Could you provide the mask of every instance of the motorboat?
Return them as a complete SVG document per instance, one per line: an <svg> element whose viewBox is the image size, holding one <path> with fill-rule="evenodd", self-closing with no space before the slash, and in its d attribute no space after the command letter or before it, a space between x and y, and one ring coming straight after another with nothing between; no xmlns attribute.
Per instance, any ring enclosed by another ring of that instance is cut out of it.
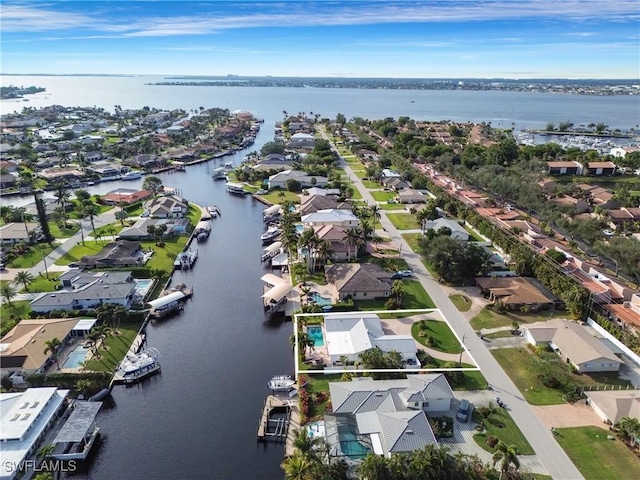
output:
<svg viewBox="0 0 640 480"><path fill-rule="evenodd" d="M270 390L277 391L288 391L292 389L296 382L290 375L274 375L268 383L267 386Z"/></svg>
<svg viewBox="0 0 640 480"><path fill-rule="evenodd" d="M159 353L156 348L151 347L133 355L127 355L120 364L114 378L123 382L126 384L135 383L159 371L160 370Z"/></svg>
<svg viewBox="0 0 640 480"><path fill-rule="evenodd" d="M142 178L142 174L140 172L132 171L128 171L122 176L121 180L125 181L136 180Z"/></svg>
<svg viewBox="0 0 640 480"><path fill-rule="evenodd" d="M261 239L263 243L271 242L275 240L275 238L279 236L281 232L281 230L276 226L271 226L261 235Z"/></svg>
<svg viewBox="0 0 640 480"><path fill-rule="evenodd" d="M212 177L214 180L221 179L225 179L227 171L226 171L225 167L218 167L220 168L215 168L212 172Z"/></svg>
<svg viewBox="0 0 640 480"><path fill-rule="evenodd" d="M206 209L209 215L213 218L217 218L221 213L219 207L215 205L209 205L211 206L207 206Z"/></svg>

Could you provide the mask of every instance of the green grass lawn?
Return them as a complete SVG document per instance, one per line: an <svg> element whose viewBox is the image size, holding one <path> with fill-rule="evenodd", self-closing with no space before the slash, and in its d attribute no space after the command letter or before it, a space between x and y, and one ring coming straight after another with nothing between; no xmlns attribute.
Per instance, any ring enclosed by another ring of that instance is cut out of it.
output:
<svg viewBox="0 0 640 480"><path fill-rule="evenodd" d="M549 354L544 361L525 348L505 348L490 351L516 385L528 402L534 405L551 405L564 403L563 395L570 392L574 391L576 387L603 385L629 385L627 381L620 379L615 373L607 374L577 374L571 373L560 357L554 354ZM557 388L551 388L544 385L538 376L542 369L549 369L562 384Z"/></svg>
<svg viewBox="0 0 640 480"><path fill-rule="evenodd" d="M409 309L418 308L436 308L434 303L422 285L418 280L410 280L403 280L406 292L403 296L402 300L403 308Z"/></svg>
<svg viewBox="0 0 640 480"><path fill-rule="evenodd" d="M261 198L263 198L273 204L280 204L284 201L287 200L291 201L295 203L299 203L300 201L298 194L285 190L274 190L265 195L260 195ZM284 199L279 195L284 192Z"/></svg>
<svg viewBox="0 0 640 480"><path fill-rule="evenodd" d="M56 244L52 245L45 243L30 247L29 251L13 259L7 266L13 268L27 269L32 267L42 261L44 257L48 255L59 245Z"/></svg>
<svg viewBox="0 0 640 480"><path fill-rule="evenodd" d="M103 240L97 242L93 240L85 240L85 244L79 243L63 254L55 263L57 265L67 265L73 262L78 262L83 256L90 255L94 255L100 252L102 249L108 242Z"/></svg>
<svg viewBox="0 0 640 480"><path fill-rule="evenodd" d="M99 215L114 208L113 206L109 205L104 205L96 204L94 203L95 206L97 211L97 215ZM76 203L76 207L73 211L69 212L69 218L79 220L83 218L80 213L80 211L79 207L77 207L78 204Z"/></svg>
<svg viewBox="0 0 640 480"><path fill-rule="evenodd" d="M413 324L411 330L411 334L418 342L427 347L443 352L455 354L463 351L462 347L446 322L433 320L422 320ZM433 339L433 344L429 345L427 341L428 336ZM419 336L423 332L427 336Z"/></svg>
<svg viewBox="0 0 640 480"><path fill-rule="evenodd" d="M370 189L380 189L381 187L379 183L375 181L367 180L363 180L362 182L365 188Z"/></svg>
<svg viewBox="0 0 640 480"><path fill-rule="evenodd" d="M478 434L474 435L474 439L479 446L487 451L492 453L496 450L491 448L486 444L486 439L489 435L493 435L508 445L516 445L519 454L528 455L536 454L533 449L525 437L519 429L505 408L497 408L496 411L483 421L486 431L484 434ZM474 420L478 417L477 412L474 412Z"/></svg>
<svg viewBox="0 0 640 480"><path fill-rule="evenodd" d="M117 235L125 226L119 221L97 228L95 234L103 237L108 236ZM93 235L93 232L90 233Z"/></svg>
<svg viewBox="0 0 640 480"><path fill-rule="evenodd" d="M31 310L29 306L30 301L19 301L13 300L10 305L3 301L0 307L0 337L2 337L17 324L18 321L25 318L29 318L29 313Z"/></svg>
<svg viewBox="0 0 640 480"><path fill-rule="evenodd" d="M140 216L144 212L144 208L143 207L142 202L139 202L135 208L129 209L127 207L127 212L129 215L129 217L136 217Z"/></svg>
<svg viewBox="0 0 640 480"><path fill-rule="evenodd" d="M311 402L309 414L309 418L313 418L324 414L327 405L330 400L328 383L331 382L340 381L341 377L341 374L335 374L331 375L308 375L310 380L307 386L309 394L316 393L324 393L327 397L323 402L317 403Z"/></svg>
<svg viewBox="0 0 640 480"><path fill-rule="evenodd" d="M419 223L415 216L409 213L387 213L388 218L394 226L400 230L404 230L417 229L421 227Z"/></svg>
<svg viewBox="0 0 640 480"><path fill-rule="evenodd" d="M164 246L155 245L154 241L145 241L141 242L141 245L144 250L154 249L154 253L145 266L150 269L158 269L169 273L173 268L173 263L180 252L182 252L188 240L188 236L178 236L164 241Z"/></svg>
<svg viewBox="0 0 640 480"><path fill-rule="evenodd" d="M387 202L395 197L397 195L393 192L379 191L372 191L371 194L374 199L375 200L381 202Z"/></svg>
<svg viewBox="0 0 640 480"><path fill-rule="evenodd" d="M640 477L640 460L618 439L612 440L606 439L610 432L604 429L592 426L564 428L557 428L559 434L555 438L562 447L586 480L626 480Z"/></svg>
<svg viewBox="0 0 640 480"><path fill-rule="evenodd" d="M461 224L465 230L469 233L473 240L483 242L487 241L486 240L479 236L474 230L467 226L463 224Z"/></svg>
<svg viewBox="0 0 640 480"><path fill-rule="evenodd" d="M59 227L57 223L52 221L53 222L48 222L50 231L52 235L56 238L68 238L78 232L80 227L77 223L68 223L62 228Z"/></svg>
<svg viewBox="0 0 640 480"><path fill-rule="evenodd" d="M460 294L456 294L454 295L450 295L449 298L459 311L464 312L468 311L471 307L472 304L470 300L467 296Z"/></svg>
<svg viewBox="0 0 640 480"><path fill-rule="evenodd" d="M383 203L378 206L383 210L392 210L390 211L397 210L404 210L406 205L402 204L393 204Z"/></svg>
<svg viewBox="0 0 640 480"><path fill-rule="evenodd" d="M53 273L53 272L49 274L49 279L46 278L46 274L44 273L40 275L34 276L34 280L28 287L29 292L33 293L46 292L51 292L55 291L55 287L59 284L58 275L59 277L59 272ZM14 286L22 291L19 293L27 293L22 284L21 283Z"/></svg>
<svg viewBox="0 0 640 480"><path fill-rule="evenodd" d="M352 186L353 193L351 197L349 198L352 200L360 200L363 198L361 192L354 186Z"/></svg>
<svg viewBox="0 0 640 480"><path fill-rule="evenodd" d="M510 326L515 322L522 324L544 321L554 317L563 316L563 312L551 311L544 311L532 313L507 312L504 314L499 314L485 307L470 321L470 325L477 330L494 328L506 326Z"/></svg>
<svg viewBox="0 0 640 480"><path fill-rule="evenodd" d="M99 371L112 372L123 359L134 340L141 324L137 322L122 322L118 328L119 334L110 336L106 338L104 344L107 348L99 348L100 359L91 359L88 363L87 370L94 371Z"/></svg>

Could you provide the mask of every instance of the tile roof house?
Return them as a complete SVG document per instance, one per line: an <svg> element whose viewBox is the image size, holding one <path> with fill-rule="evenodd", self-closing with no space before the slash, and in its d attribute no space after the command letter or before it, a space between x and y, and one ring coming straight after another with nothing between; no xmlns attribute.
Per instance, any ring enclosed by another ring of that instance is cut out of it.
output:
<svg viewBox="0 0 640 480"><path fill-rule="evenodd" d="M346 227L331 225L322 225L314 228L316 235L322 240L326 240L330 242L332 252L333 250L332 259L334 261L345 261L351 258L351 254L354 250L352 246L346 244L344 239L346 238L348 228Z"/></svg>
<svg viewBox="0 0 640 480"><path fill-rule="evenodd" d="M634 293L629 301L625 301L620 304L614 303L603 305L604 310L608 313L609 317L631 327L636 330L640 331L640 293Z"/></svg>
<svg viewBox="0 0 640 480"><path fill-rule="evenodd" d="M366 264L336 264L332 265L326 269L325 274L328 283L332 284L335 289L334 298L341 300L349 298L356 300L363 300L388 297L390 294L392 283L389 273L376 264Z"/></svg>
<svg viewBox="0 0 640 480"><path fill-rule="evenodd" d="M613 175L616 170L616 165L612 162L587 162L587 168L589 175Z"/></svg>
<svg viewBox="0 0 640 480"><path fill-rule="evenodd" d="M17 222L12 222L0 227L0 244L5 245L10 245L22 242L31 243L34 238L34 232L39 231L40 227L39 223L29 222L25 223Z"/></svg>
<svg viewBox="0 0 640 480"><path fill-rule="evenodd" d="M301 216L302 223L308 226L313 227L324 225L332 225L348 227L357 227L360 222L358 218L351 210L339 209L324 209Z"/></svg>
<svg viewBox="0 0 640 480"><path fill-rule="evenodd" d="M157 197L149 201L144 205L145 211L147 211L151 217L158 218L184 218L188 212L188 203L184 200L175 196L160 196L162 197Z"/></svg>
<svg viewBox="0 0 640 480"><path fill-rule="evenodd" d="M432 221L428 221L424 222L424 230L434 230L436 231L443 227L451 230L451 237L466 241L469 240L470 235L461 224L454 220L449 219L445 218L439 218Z"/></svg>
<svg viewBox="0 0 640 480"><path fill-rule="evenodd" d="M139 241L120 240L107 244L98 254L85 256L78 262L80 267L84 268L133 267L142 266L144 263L144 255Z"/></svg>
<svg viewBox="0 0 640 480"><path fill-rule="evenodd" d="M583 168L579 162L575 161L548 161L547 163L548 173L554 175L581 175Z"/></svg>
<svg viewBox="0 0 640 480"><path fill-rule="evenodd" d="M523 327L524 337L531 345L548 345L568 363L570 363L581 373L613 371L617 372L622 364L621 360L598 339L594 337L583 327L577 323L563 319L558 318L543 322L539 322Z"/></svg>
<svg viewBox="0 0 640 480"><path fill-rule="evenodd" d="M17 371L23 374L40 373L54 363L50 352L45 353L44 342L58 338L63 346L73 337L83 336L88 333L88 329L83 330L76 328L81 321L77 318L59 318L55 319L23 319L0 340L0 356L2 375Z"/></svg>
<svg viewBox="0 0 640 480"><path fill-rule="evenodd" d="M112 205L118 205L122 203L129 205L147 199L153 195L152 192L145 190L121 189L116 189L106 194L102 199L105 204Z"/></svg>
<svg viewBox="0 0 640 480"><path fill-rule="evenodd" d="M380 319L377 315L360 312L349 312L337 314L325 315L324 320L324 332L326 349L332 364L339 363L344 356L351 362L359 360L359 355L368 350L378 348L384 352L397 351L405 361L406 368L420 368L420 363L417 358L417 344L411 335L388 335L383 331Z"/></svg>
<svg viewBox="0 0 640 480"><path fill-rule="evenodd" d="M476 278L476 284L480 287L482 295L486 296L495 303L501 303L509 310L518 310L523 307L527 307L533 311L544 309L549 309L564 308L562 302L533 278L517 277L483 277L481 278Z"/></svg>
<svg viewBox="0 0 640 480"><path fill-rule="evenodd" d="M302 215L318 212L319 210L338 209L351 210L351 205L345 202L341 202L337 201L336 197L327 195L312 195L308 196L301 196L301 202L297 208L298 212Z"/></svg>
<svg viewBox="0 0 640 480"><path fill-rule="evenodd" d="M368 377L355 378L347 382L330 382L329 387L334 414L325 416L325 430L327 439L337 456L347 456L356 461L349 446L353 442L357 442L369 452L388 457L396 453L405 453L422 449L428 445L437 445L437 441L429 423L426 412L446 412L450 410L454 395L445 377L441 374L428 374L424 375L408 375L406 380L374 380Z"/></svg>
<svg viewBox="0 0 640 480"><path fill-rule="evenodd" d="M268 182L269 189L279 188L283 189L287 189L287 181L291 179L300 182L302 188L317 186L319 187L323 187L328 184L328 179L326 177L309 175L305 172L296 170L285 170L269 177Z"/></svg>
<svg viewBox="0 0 640 480"><path fill-rule="evenodd" d="M611 390L609 391L585 391L584 393L588 399L588 403L591 407L605 423L615 424L625 417L640 419L640 390Z"/></svg>

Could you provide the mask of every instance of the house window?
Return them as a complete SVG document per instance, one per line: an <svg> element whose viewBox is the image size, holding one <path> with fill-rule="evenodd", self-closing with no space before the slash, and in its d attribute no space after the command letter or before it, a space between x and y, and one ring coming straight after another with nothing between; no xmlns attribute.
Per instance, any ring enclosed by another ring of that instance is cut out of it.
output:
<svg viewBox="0 0 640 480"><path fill-rule="evenodd" d="M363 296L366 297L367 296L367 292L363 292Z"/></svg>

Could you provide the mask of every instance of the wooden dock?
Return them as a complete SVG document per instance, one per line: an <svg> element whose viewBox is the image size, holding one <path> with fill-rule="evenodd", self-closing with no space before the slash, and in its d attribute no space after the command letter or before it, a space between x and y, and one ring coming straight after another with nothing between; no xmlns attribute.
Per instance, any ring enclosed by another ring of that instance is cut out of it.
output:
<svg viewBox="0 0 640 480"><path fill-rule="evenodd" d="M260 441L285 441L288 435L291 413L293 406L297 403L297 399L292 399L287 396L268 395L265 401L257 433L257 439ZM284 408L287 413L286 418L275 419L271 419L271 412L277 408ZM271 425L272 429L269 428Z"/></svg>

